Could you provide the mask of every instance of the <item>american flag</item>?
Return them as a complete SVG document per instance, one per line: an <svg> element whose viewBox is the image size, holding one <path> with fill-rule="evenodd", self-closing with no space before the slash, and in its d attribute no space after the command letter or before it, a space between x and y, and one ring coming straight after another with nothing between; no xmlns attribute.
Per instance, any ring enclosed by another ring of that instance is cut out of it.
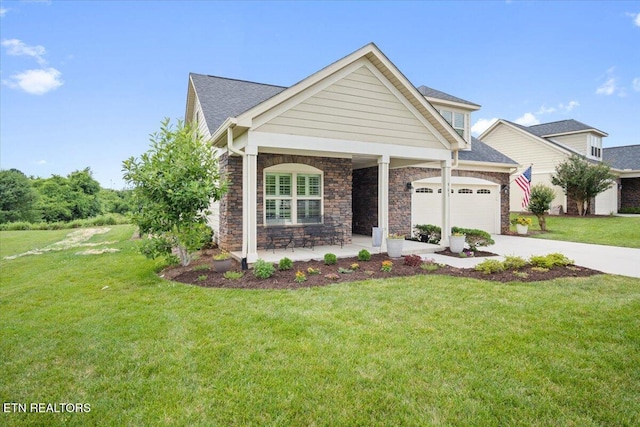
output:
<svg viewBox="0 0 640 427"><path fill-rule="evenodd" d="M522 208L525 209L528 207L530 194L531 182L532 166L528 167L522 174L515 179L515 183L522 189L524 193L524 197L522 203Z"/></svg>

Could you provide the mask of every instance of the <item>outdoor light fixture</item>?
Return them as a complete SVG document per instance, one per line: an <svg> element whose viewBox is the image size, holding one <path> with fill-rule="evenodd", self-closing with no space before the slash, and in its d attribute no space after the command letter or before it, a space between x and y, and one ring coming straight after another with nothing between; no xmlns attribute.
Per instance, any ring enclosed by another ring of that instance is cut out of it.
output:
<svg viewBox="0 0 640 427"><path fill-rule="evenodd" d="M508 189L508 185L504 184L501 187L501 191L506 194Z"/></svg>
<svg viewBox="0 0 640 427"><path fill-rule="evenodd" d="M406 185L406 190L410 191L413 190L413 187L411 182L407 182Z"/></svg>

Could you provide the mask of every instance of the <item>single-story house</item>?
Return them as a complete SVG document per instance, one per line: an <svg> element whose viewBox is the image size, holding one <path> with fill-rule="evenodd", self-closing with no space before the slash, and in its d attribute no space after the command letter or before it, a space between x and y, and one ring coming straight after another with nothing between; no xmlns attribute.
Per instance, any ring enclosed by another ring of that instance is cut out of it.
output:
<svg viewBox="0 0 640 427"><path fill-rule="evenodd" d="M591 206L592 213L606 215L617 212L622 207L640 206L640 145L621 147L603 148L603 139L609 135L595 127L571 119L529 126L524 126L505 120L497 120L477 138L490 146L513 159L521 165L518 175L531 165L532 169L531 185L540 183L553 187L556 191L556 197L551 206L562 206L564 213L577 214L577 205L565 196L562 189L551 184L551 179L557 165L565 161L573 154L577 154L592 162L606 162L612 167L612 171L618 178L617 183L596 197ZM524 195L517 185L512 182L510 195L510 211L523 211L521 204Z"/></svg>
<svg viewBox="0 0 640 427"><path fill-rule="evenodd" d="M229 190L222 200L212 205L211 223L218 246L230 251L240 251L250 264L257 259L257 249L264 249L283 236L282 229L300 245L309 227L339 227L344 243L350 243L353 233L371 235L372 227L382 228L385 232L410 235L416 223L434 223L442 227L444 245L448 242L450 226L482 228L493 233L508 231L508 179L518 166L515 162L483 143L472 138L470 133L471 113L479 109L479 105L423 86L416 88L374 44L369 44L289 87L277 86L192 73L189 78L185 121L197 123L202 135L212 146L222 172L230 181Z"/></svg>

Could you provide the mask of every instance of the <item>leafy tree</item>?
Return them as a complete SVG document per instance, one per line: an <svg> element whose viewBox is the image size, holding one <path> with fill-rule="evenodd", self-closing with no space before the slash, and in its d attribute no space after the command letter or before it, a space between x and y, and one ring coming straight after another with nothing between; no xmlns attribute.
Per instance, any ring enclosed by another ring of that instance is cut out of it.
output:
<svg viewBox="0 0 640 427"><path fill-rule="evenodd" d="M38 218L37 212L35 209L35 204L37 200L37 193L32 187L29 178L20 171L16 169L0 170L0 223L19 221L35 222Z"/></svg>
<svg viewBox="0 0 640 427"><path fill-rule="evenodd" d="M590 208L591 199L611 187L615 180L615 175L611 173L609 166L599 162L595 163L591 163L581 156L574 154L564 162L556 166L554 175L552 175L551 182L555 185L562 187L565 194L576 201L578 211L579 215L584 215L589 212Z"/></svg>
<svg viewBox="0 0 640 427"><path fill-rule="evenodd" d="M98 195L100 191L100 185L92 176L90 168L86 168L81 171L74 171L66 177L55 175L45 179L39 178L33 181L34 188L38 191L40 198L38 206L41 212L42 217L46 222L68 221L87 218L101 214L100 201Z"/></svg>
<svg viewBox="0 0 640 427"><path fill-rule="evenodd" d="M538 219L539 226L542 231L547 231L546 224L545 213L551 208L551 204L555 197L555 192L552 188L542 184L537 184L531 187L530 198L528 210L535 214Z"/></svg>
<svg viewBox="0 0 640 427"><path fill-rule="evenodd" d="M189 265L191 252L203 246L202 238L206 227L206 216L211 199L219 200L226 191L227 185L219 173L217 161L197 131L197 128L179 121L174 129L168 118L162 121L160 131L151 135L151 148L138 159L131 157L123 162L124 180L133 186L135 210L131 221L140 227L141 234L149 236L146 245L143 249L151 258L160 255L170 256L170 247L177 247L182 265Z"/></svg>
<svg viewBox="0 0 640 427"><path fill-rule="evenodd" d="M132 190L101 189L98 195L100 202L102 213L107 213L128 214L132 209Z"/></svg>

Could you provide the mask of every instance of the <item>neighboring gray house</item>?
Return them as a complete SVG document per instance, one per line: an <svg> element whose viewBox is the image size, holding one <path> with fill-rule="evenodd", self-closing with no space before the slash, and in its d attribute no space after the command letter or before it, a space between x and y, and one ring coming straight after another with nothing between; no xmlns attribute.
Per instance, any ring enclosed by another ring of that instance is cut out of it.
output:
<svg viewBox="0 0 640 427"><path fill-rule="evenodd" d="M353 233L370 235L372 226L382 227L387 233L410 234L415 223L433 223L448 231L453 226L481 228L495 234L509 230L508 206L509 176L519 165L470 135L471 113L479 109L478 105L423 86L416 88L374 44L369 44L288 88L190 73L185 118L187 122L197 122L201 133L214 149L222 171L230 180L229 191L220 202L213 204L210 221L219 245L252 263L257 257L257 250L265 248L272 241L275 231L283 229L297 242L301 242L310 226L321 227L339 224L345 243L350 243ZM449 233L444 231L443 244L448 243Z"/></svg>

